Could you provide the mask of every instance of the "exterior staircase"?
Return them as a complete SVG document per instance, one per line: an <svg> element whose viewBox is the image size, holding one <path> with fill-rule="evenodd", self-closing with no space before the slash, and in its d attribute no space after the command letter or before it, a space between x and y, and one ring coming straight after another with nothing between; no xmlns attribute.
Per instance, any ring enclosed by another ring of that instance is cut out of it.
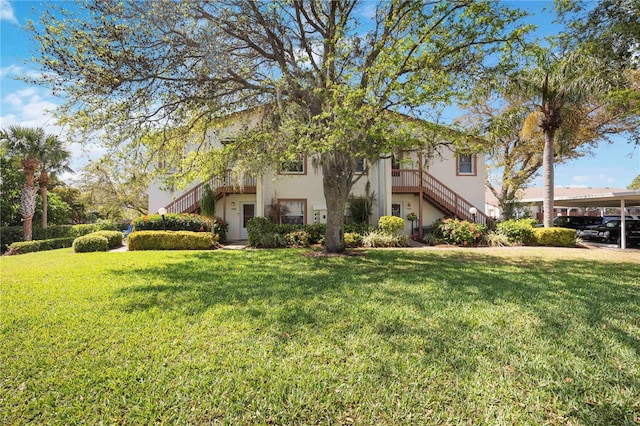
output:
<svg viewBox="0 0 640 426"><path fill-rule="evenodd" d="M492 225L492 219L483 212L484 206L475 206L452 190L445 185L433 176L423 170L404 170L394 169L392 172L392 192L397 193L421 193L424 199L428 201L446 214L453 217L490 226ZM476 208L476 214L469 213L472 207Z"/></svg>
<svg viewBox="0 0 640 426"><path fill-rule="evenodd" d="M232 184L231 172L226 172L225 177L214 177L203 183L198 184L177 198L165 207L168 213L195 213L199 211L200 203L204 186L207 182L215 193L217 198L221 198L230 193L256 193L256 178L245 178L242 188Z"/></svg>

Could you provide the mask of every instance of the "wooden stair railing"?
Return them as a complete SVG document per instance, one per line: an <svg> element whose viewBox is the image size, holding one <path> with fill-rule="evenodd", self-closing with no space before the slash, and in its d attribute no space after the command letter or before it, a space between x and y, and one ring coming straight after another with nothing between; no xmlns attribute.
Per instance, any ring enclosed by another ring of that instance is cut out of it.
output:
<svg viewBox="0 0 640 426"><path fill-rule="evenodd" d="M174 200L165 207L168 213L192 213L198 210L205 182L200 183ZM231 176L231 172L226 172L224 178L215 177L206 182L215 192L219 199L224 193L237 192L255 192L256 184L256 178L246 178L243 183L243 188L239 189L233 186Z"/></svg>
<svg viewBox="0 0 640 426"><path fill-rule="evenodd" d="M479 208L468 201L459 195L433 176L423 170L422 173L422 182L420 182L420 174L419 170L394 170L392 176L392 185L395 190L401 192L420 192L420 187L422 190L422 196L445 212L460 219L471 221L487 225L491 225L491 218L483 213L483 208ZM475 219L469 211L471 207L476 207Z"/></svg>

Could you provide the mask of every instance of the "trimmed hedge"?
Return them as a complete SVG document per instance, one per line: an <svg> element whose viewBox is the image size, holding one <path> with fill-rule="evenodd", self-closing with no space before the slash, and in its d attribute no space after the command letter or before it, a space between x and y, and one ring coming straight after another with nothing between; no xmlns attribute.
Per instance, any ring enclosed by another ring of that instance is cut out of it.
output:
<svg viewBox="0 0 640 426"><path fill-rule="evenodd" d="M66 238L56 238L44 240L37 240L25 242L15 242L10 245L6 253L8 255L14 255L42 251L71 247L75 238L64 237Z"/></svg>
<svg viewBox="0 0 640 426"><path fill-rule="evenodd" d="M404 221L402 218L394 216L380 216L378 223L378 230L383 233L391 235L397 235L403 232L404 228Z"/></svg>
<svg viewBox="0 0 640 426"><path fill-rule="evenodd" d="M92 234L82 236L75 239L73 243L73 248L76 253L87 252L92 252L107 251L109 246L109 242L107 238L103 236Z"/></svg>
<svg viewBox="0 0 640 426"><path fill-rule="evenodd" d="M60 225L50 226L45 229L34 225L32 232L32 240L46 240L62 238L76 238L94 232L102 230L115 230L119 227L115 222L109 221L98 221L97 223L91 224L65 225ZM15 242L21 242L23 238L23 230L22 226L13 226L9 227L4 227L0 228L0 239L2 252L4 252L9 246Z"/></svg>
<svg viewBox="0 0 640 426"><path fill-rule="evenodd" d="M146 215L137 218L132 221L133 231L142 231L151 230L162 231L166 229L168 231L181 231L204 232L211 231L204 217L197 215L185 213L179 214L174 213L164 214L164 224L162 216L158 214Z"/></svg>
<svg viewBox="0 0 640 426"><path fill-rule="evenodd" d="M573 229L555 227L551 228L533 228L533 237L534 241L533 244L539 246L571 247L576 246L576 231Z"/></svg>
<svg viewBox="0 0 640 426"><path fill-rule="evenodd" d="M106 238L108 242L108 248L111 250L122 246L123 236L122 232L118 231L113 231L106 230L102 231L97 231L87 235L92 236L101 236Z"/></svg>
<svg viewBox="0 0 640 426"><path fill-rule="evenodd" d="M218 244L211 233L205 232L181 231L134 231L128 237L128 247L130 251L139 250L208 250L217 248Z"/></svg>

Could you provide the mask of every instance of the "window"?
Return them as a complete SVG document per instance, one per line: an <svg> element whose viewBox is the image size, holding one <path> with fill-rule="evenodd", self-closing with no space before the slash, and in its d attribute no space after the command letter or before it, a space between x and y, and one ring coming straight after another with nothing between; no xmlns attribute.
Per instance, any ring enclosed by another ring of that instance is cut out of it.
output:
<svg viewBox="0 0 640 426"><path fill-rule="evenodd" d="M306 161L306 157L302 156L296 157L296 159L282 163L281 174L306 174L306 170L305 165Z"/></svg>
<svg viewBox="0 0 640 426"><path fill-rule="evenodd" d="M301 225L306 223L305 218L306 204L306 200L279 200L281 216L280 214L280 224L297 224Z"/></svg>
<svg viewBox="0 0 640 426"><path fill-rule="evenodd" d="M457 157L458 161L457 162L457 175L476 175L476 157L470 154L468 155L462 155L462 154Z"/></svg>
<svg viewBox="0 0 640 426"><path fill-rule="evenodd" d="M400 203L392 203L391 215L394 216L398 217L402 217L402 204Z"/></svg>
<svg viewBox="0 0 640 426"><path fill-rule="evenodd" d="M367 173L367 164L366 159L364 157L356 159L356 167L355 172L358 173L363 174Z"/></svg>

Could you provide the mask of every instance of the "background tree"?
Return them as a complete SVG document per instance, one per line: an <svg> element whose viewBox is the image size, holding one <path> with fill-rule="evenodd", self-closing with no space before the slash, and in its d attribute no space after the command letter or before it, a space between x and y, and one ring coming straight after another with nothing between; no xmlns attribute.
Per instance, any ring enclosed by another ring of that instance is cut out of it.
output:
<svg viewBox="0 0 640 426"><path fill-rule="evenodd" d="M72 171L69 165L71 155L70 151L66 149L64 144L56 135L47 135L39 155L39 174L37 178L42 202L42 213L41 220L42 228L47 228L48 218L48 186L52 178L56 173Z"/></svg>
<svg viewBox="0 0 640 426"><path fill-rule="evenodd" d="M148 178L144 170L138 170L135 165L124 164L113 157L107 157L90 162L80 171L78 181L74 184L83 194L83 203L88 211L97 211L101 217L117 220L125 218L131 219L142 214L146 214L148 210Z"/></svg>
<svg viewBox="0 0 640 426"><path fill-rule="evenodd" d="M640 175L638 175L627 188L627 189L631 189L640 190Z"/></svg>
<svg viewBox="0 0 640 426"><path fill-rule="evenodd" d="M147 140L146 135L162 134L146 149L183 151L188 140L195 153L183 165L182 171L189 180L194 169L206 180L216 164L234 164L236 176L272 169L299 155L313 155L315 165L321 170L328 217L325 252L344 251L343 224L346 201L353 183L356 159L364 156L373 161L396 148L425 145L433 129L390 112L400 112L413 118L427 118L427 112L447 105L461 97L481 73L496 69L496 54L529 29L515 24L522 14L496 1L382 1L374 4L355 1L272 1L228 0L223 2L150 0L136 2L106 1L81 2L75 11L52 5L39 24L31 24L40 52L37 58L47 78L39 81L65 94L68 102L59 110L64 122L84 133L102 129L112 145ZM258 128L241 135L225 152L206 154L206 135L217 118L253 106L263 106L263 119Z"/></svg>
<svg viewBox="0 0 640 426"><path fill-rule="evenodd" d="M4 147L0 147L0 226L19 226L21 223L20 204L21 188L24 182L24 177L13 159L7 156L4 151Z"/></svg>
<svg viewBox="0 0 640 426"><path fill-rule="evenodd" d="M5 151L8 156L18 159L22 168L25 180L22 188L21 195L20 212L22 216L23 230L23 235L24 241L31 241L32 237L32 223L33 217L36 207L36 197L38 189L34 184L35 180L35 173L39 165L39 157L46 139L44 130L41 128L31 128L16 126L12 126L6 131L2 131L2 141Z"/></svg>
<svg viewBox="0 0 640 426"><path fill-rule="evenodd" d="M84 194L77 188L64 184L60 184L50 191L56 195L69 206L68 217L69 224L78 224L85 223L88 221L87 210L87 203L88 196Z"/></svg>

